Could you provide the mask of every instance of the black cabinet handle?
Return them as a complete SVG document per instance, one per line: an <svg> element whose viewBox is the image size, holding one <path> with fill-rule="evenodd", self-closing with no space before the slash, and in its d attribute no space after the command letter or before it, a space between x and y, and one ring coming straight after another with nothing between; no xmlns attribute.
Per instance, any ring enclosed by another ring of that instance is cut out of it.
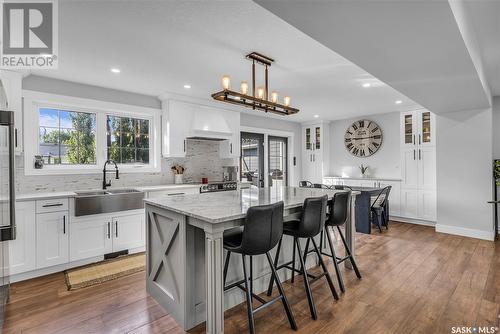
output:
<svg viewBox="0 0 500 334"><path fill-rule="evenodd" d="M421 134L419 134L419 146L421 143Z"/></svg>
<svg viewBox="0 0 500 334"><path fill-rule="evenodd" d="M16 127L14 131L15 135L15 146L17 149L18 145L18 130Z"/></svg>
<svg viewBox="0 0 500 334"><path fill-rule="evenodd" d="M183 192L179 193L172 193L166 195L168 196L181 195L185 195L185 193L181 193Z"/></svg>
<svg viewBox="0 0 500 334"><path fill-rule="evenodd" d="M66 217L67 216L63 215L63 234L66 234Z"/></svg>
<svg viewBox="0 0 500 334"><path fill-rule="evenodd" d="M183 148L184 152L186 152L186 140L184 140L183 145L184 145Z"/></svg>
<svg viewBox="0 0 500 334"><path fill-rule="evenodd" d="M46 204L41 207L47 208L50 207L56 207L64 205L61 203L56 203L54 204Z"/></svg>
<svg viewBox="0 0 500 334"><path fill-rule="evenodd" d="M230 152L232 155L232 142L230 145Z"/></svg>
<svg viewBox="0 0 500 334"><path fill-rule="evenodd" d="M107 238L110 239L110 233L111 235L110 226L110 222L107 222Z"/></svg>
<svg viewBox="0 0 500 334"><path fill-rule="evenodd" d="M419 148L419 160L421 160L421 151Z"/></svg>
<svg viewBox="0 0 500 334"><path fill-rule="evenodd" d="M414 150L414 160L416 160L416 150Z"/></svg>
<svg viewBox="0 0 500 334"><path fill-rule="evenodd" d="M116 219L115 224L115 236L117 239L118 235L118 222Z"/></svg>
<svg viewBox="0 0 500 334"><path fill-rule="evenodd" d="M415 144L415 135L413 135L413 144Z"/></svg>

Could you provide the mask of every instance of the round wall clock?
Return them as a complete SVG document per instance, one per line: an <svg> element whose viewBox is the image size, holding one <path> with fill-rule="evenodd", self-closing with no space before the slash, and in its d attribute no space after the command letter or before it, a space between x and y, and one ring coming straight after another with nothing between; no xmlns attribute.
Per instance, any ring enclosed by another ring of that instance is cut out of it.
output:
<svg viewBox="0 0 500 334"><path fill-rule="evenodd" d="M353 123L346 131L344 141L346 149L353 155L359 157L367 157L375 154L382 144L382 131L378 125L374 122L369 120L360 120Z"/></svg>

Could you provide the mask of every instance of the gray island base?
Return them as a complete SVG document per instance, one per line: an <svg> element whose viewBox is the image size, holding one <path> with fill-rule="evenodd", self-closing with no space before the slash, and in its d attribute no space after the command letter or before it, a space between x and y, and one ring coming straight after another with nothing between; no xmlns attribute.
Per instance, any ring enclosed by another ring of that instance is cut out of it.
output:
<svg viewBox="0 0 500 334"><path fill-rule="evenodd" d="M237 288L224 293L223 288L223 234L224 230L241 225L249 207L283 201L285 208L285 221L299 218L304 198L328 195L330 200L335 193L344 190L335 190L289 187L272 187L258 189L254 188L214 193L188 195L146 200L146 259L147 291L177 322L184 330L188 330L205 321L207 333L224 333L224 311L244 301L244 294ZM253 288L256 293L265 292L271 274L264 257L253 257ZM233 256L229 266L227 283L231 283L242 277L241 257ZM357 192L353 192L350 220L346 227L346 238L354 254L354 209ZM291 259L292 247L292 239L284 235L283 240L280 263ZM291 275L288 271L280 270L279 275L282 280L290 279ZM307 266L317 265L314 256L309 256ZM350 267L350 263L345 264Z"/></svg>

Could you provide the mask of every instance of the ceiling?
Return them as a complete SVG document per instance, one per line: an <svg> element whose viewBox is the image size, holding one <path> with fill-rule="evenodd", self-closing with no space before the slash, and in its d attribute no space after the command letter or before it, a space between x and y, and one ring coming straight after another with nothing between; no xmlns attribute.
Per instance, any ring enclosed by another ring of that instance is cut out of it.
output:
<svg viewBox="0 0 500 334"><path fill-rule="evenodd" d="M491 92L493 96L500 96L500 1L492 0L477 0L475 1L467 1L464 3L475 31L477 42L485 70L485 74L490 87Z"/></svg>
<svg viewBox="0 0 500 334"><path fill-rule="evenodd" d="M59 70L32 71L37 75L156 96L168 93L181 94L199 98L210 98L210 94L220 89L220 77L225 74L231 75L233 88L237 88L242 80L250 81L250 63L243 56L253 50L272 57L277 61L270 69L270 85L272 90L277 90L281 97L288 94L292 99L292 106L300 108L301 112L285 119L300 122L315 119L313 115L319 115L318 119L331 120L419 108L417 104L386 84L250 0L228 1L59 1ZM109 71L114 66L121 70L121 74L114 74ZM349 37L345 30L335 32ZM184 84L192 85L190 90L183 88ZM365 83L371 83L368 89L361 86ZM402 100L402 104L396 105L395 100Z"/></svg>
<svg viewBox="0 0 500 334"><path fill-rule="evenodd" d="M471 56L471 51L460 31L457 19L448 1L389 1L383 0L361 1L340 0L332 1L317 1L312 5L303 1L255 0L264 7L331 49L349 59L378 78L432 111L437 113L461 110L471 110L489 107L491 98L488 91L484 88L482 79Z"/></svg>

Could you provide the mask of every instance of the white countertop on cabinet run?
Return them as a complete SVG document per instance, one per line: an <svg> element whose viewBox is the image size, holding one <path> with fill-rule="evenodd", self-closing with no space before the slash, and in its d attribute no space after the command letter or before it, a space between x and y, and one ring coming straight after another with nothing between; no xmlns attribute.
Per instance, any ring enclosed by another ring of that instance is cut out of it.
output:
<svg viewBox="0 0 500 334"><path fill-rule="evenodd" d="M322 178L330 178L341 179L350 180L348 179L355 180L376 180L395 181L402 181L402 179L401 178L381 177L371 177L373 176L365 177L352 177L332 176L325 176Z"/></svg>
<svg viewBox="0 0 500 334"><path fill-rule="evenodd" d="M63 191L61 192L42 192L34 193L16 194L16 201L22 201L41 200L63 198L73 197L77 196L76 191ZM114 188L109 189L116 189L125 188L134 189L138 191L145 192L159 191L166 190L176 190L192 188L199 188L202 184L165 184L167 185L137 186ZM2 202L1 198L0 202Z"/></svg>

